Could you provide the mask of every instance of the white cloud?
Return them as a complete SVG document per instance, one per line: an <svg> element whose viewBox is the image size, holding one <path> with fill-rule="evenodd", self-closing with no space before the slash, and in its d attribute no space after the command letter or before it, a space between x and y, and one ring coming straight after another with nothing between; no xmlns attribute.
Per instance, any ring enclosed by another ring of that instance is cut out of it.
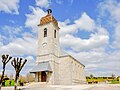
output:
<svg viewBox="0 0 120 90"><path fill-rule="evenodd" d="M116 25L115 32L115 40L113 46L120 49L120 23L119 21Z"/></svg>
<svg viewBox="0 0 120 90"><path fill-rule="evenodd" d="M99 10L100 8L101 13L99 13L103 16L108 15L108 14L112 17L114 18L110 18L115 20L118 21L119 21L118 18L120 19L120 14L119 16L120 12L120 9L119 11L120 6L120 2L116 0L112 1L114 0L108 0L110 1L105 1L100 3L98 6Z"/></svg>
<svg viewBox="0 0 120 90"><path fill-rule="evenodd" d="M4 40L7 41L11 41L16 38L17 38L17 34L18 36L22 31L23 30L22 26L13 27L11 26L6 25L1 27L2 31L0 32L4 32L3 33L2 37L4 34ZM6 36L7 36L7 37L6 38ZM9 38L9 39L8 40L8 38Z"/></svg>
<svg viewBox="0 0 120 90"><path fill-rule="evenodd" d="M11 13L15 14L19 14L18 7L19 9L19 4L17 4L21 1L19 0L0 0L0 11L2 11L6 13L10 13L13 14Z"/></svg>
<svg viewBox="0 0 120 90"><path fill-rule="evenodd" d="M85 51L77 52L70 50L72 51L67 50L68 53L73 56L78 60L84 64L87 65L101 62L102 60L103 62L103 59L106 55L104 48L97 48L97 50L95 49L89 50L91 51Z"/></svg>
<svg viewBox="0 0 120 90"><path fill-rule="evenodd" d="M101 17L103 17L107 18L105 17L109 18L108 21L109 22L113 23L110 25L114 28L112 30L115 32L113 33L115 41L113 43L113 47L118 48L120 49L120 38L119 40L120 34L120 2L116 0L107 0L109 1L105 1L99 4L99 8L101 13Z"/></svg>
<svg viewBox="0 0 120 90"><path fill-rule="evenodd" d="M55 0L57 4L61 5L66 2L69 4L67 5L72 5L74 1L75 0Z"/></svg>
<svg viewBox="0 0 120 90"><path fill-rule="evenodd" d="M95 48L98 48L102 46L105 46L108 42L109 37L105 35L100 35L96 33L97 34L92 34L90 38L88 39L81 39L77 37L75 37L71 35L67 34L68 35L64 35L66 36L61 38L60 39L62 46L66 47L70 47L71 49L75 51L88 50ZM73 42L70 42L71 41Z"/></svg>
<svg viewBox="0 0 120 90"><path fill-rule="evenodd" d="M91 18L84 12L79 19L75 20L73 24L69 24L65 22L59 22L59 27L60 25L61 30L60 34L63 35L70 33L72 34L73 33L77 32L79 30L83 30L91 32L95 30L96 27L94 26L96 26L94 20Z"/></svg>
<svg viewBox="0 0 120 90"><path fill-rule="evenodd" d="M75 20L73 24L69 24L69 22L59 22L60 28L61 29L60 32L60 42L62 47L68 47L75 51L88 50L95 48L103 47L108 44L109 40L109 35L106 29L95 24L95 21L89 17L86 13L83 13L81 17L77 20ZM78 34L76 33L80 30L81 32L81 30L85 30L86 31L91 32L91 34L89 38L87 39L82 39L79 37L75 37L74 34ZM71 41L73 42L70 42Z"/></svg>
<svg viewBox="0 0 120 90"><path fill-rule="evenodd" d="M0 39L1 45L2 43L4 40L4 39L8 39L6 37L0 34Z"/></svg>
<svg viewBox="0 0 120 90"><path fill-rule="evenodd" d="M12 34L19 34L22 30L22 26L14 27L6 25L2 27L2 31L3 30L6 32L8 32L6 33L11 35Z"/></svg>
<svg viewBox="0 0 120 90"><path fill-rule="evenodd" d="M79 20L74 21L76 25L77 27L78 25L78 29L81 29L89 31L93 31L95 28L95 23L93 19L89 17L86 13L83 13L81 17L82 18L77 19Z"/></svg>
<svg viewBox="0 0 120 90"><path fill-rule="evenodd" d="M35 0L36 4L36 6L40 6L41 8L45 7L43 8L48 8L50 3L50 1L48 0Z"/></svg>
<svg viewBox="0 0 120 90"><path fill-rule="evenodd" d="M64 0L56 0L56 3L59 4L63 4Z"/></svg>
<svg viewBox="0 0 120 90"><path fill-rule="evenodd" d="M11 42L6 45L1 46L0 48L1 52L0 50L1 55L3 53L5 53L13 55L36 55L37 49L37 42L36 38L30 37L24 37L22 38L17 38Z"/></svg>
<svg viewBox="0 0 120 90"><path fill-rule="evenodd" d="M47 14L41 9L37 7L35 8L31 6L29 8L31 9L32 13L28 14L26 14L26 19L25 26L28 27L32 28L33 32L36 32L38 28L37 29L37 25L40 23L40 19Z"/></svg>

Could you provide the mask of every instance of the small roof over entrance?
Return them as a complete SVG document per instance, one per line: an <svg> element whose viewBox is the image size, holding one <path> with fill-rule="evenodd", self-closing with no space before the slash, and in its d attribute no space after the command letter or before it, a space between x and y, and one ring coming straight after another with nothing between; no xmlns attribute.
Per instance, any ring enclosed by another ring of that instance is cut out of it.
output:
<svg viewBox="0 0 120 90"><path fill-rule="evenodd" d="M52 70L50 66L49 62L41 62L34 67L33 68L30 72L31 73L41 72L44 71L48 71L52 72Z"/></svg>

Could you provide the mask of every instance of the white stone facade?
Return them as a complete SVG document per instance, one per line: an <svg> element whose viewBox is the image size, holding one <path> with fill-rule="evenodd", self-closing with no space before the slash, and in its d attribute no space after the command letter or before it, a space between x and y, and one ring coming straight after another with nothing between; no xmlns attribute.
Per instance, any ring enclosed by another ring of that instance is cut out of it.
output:
<svg viewBox="0 0 120 90"><path fill-rule="evenodd" d="M54 84L58 85L62 84L66 85L64 84L76 84L85 83L86 79L85 81L85 72L84 70L85 66L71 56L67 54L60 50L59 37L59 27L52 21L47 23L43 25L41 25L39 26L38 41L38 53L36 63L38 64L42 62L49 62L50 66L52 70L52 72L46 71L46 83L49 84ZM35 73L36 77L36 81L42 82L41 81L41 71L39 71ZM47 30L47 35L48 36L44 37L44 33L45 27ZM54 35L55 33L55 29L56 31L56 39ZM47 18L46 16L45 18Z"/></svg>

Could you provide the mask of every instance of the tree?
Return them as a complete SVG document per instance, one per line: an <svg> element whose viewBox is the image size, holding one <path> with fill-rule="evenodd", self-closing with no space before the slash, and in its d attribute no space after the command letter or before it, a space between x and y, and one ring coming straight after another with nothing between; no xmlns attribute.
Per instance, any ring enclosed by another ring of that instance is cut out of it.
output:
<svg viewBox="0 0 120 90"><path fill-rule="evenodd" d="M112 76L112 79L115 79L115 77L116 79L115 74L110 75Z"/></svg>
<svg viewBox="0 0 120 90"><path fill-rule="evenodd" d="M2 59L3 69L1 78L0 83L0 90L1 90L2 83L4 76L5 69L6 65L12 58L11 56L7 55L2 55Z"/></svg>
<svg viewBox="0 0 120 90"><path fill-rule="evenodd" d="M20 82L25 83L27 82L27 78L24 76L20 75L19 80Z"/></svg>
<svg viewBox="0 0 120 90"><path fill-rule="evenodd" d="M1 78L1 73L0 75L0 80Z"/></svg>
<svg viewBox="0 0 120 90"><path fill-rule="evenodd" d="M25 76L20 75L19 77L19 81L24 83L33 82L35 80L34 76L29 73Z"/></svg>
<svg viewBox="0 0 120 90"><path fill-rule="evenodd" d="M11 79L12 80L14 75L12 73L9 77L9 79Z"/></svg>
<svg viewBox="0 0 120 90"><path fill-rule="evenodd" d="M26 58L23 62L22 59L23 58L14 58L11 63L14 68L16 72L15 77L15 85L14 90L17 90L17 86L18 82L19 74L23 67L27 61L27 60Z"/></svg>
<svg viewBox="0 0 120 90"><path fill-rule="evenodd" d="M28 82L33 82L35 80L34 76L29 73L26 75L27 81Z"/></svg>
<svg viewBox="0 0 120 90"><path fill-rule="evenodd" d="M93 76L94 75L90 74L90 78L93 78Z"/></svg>

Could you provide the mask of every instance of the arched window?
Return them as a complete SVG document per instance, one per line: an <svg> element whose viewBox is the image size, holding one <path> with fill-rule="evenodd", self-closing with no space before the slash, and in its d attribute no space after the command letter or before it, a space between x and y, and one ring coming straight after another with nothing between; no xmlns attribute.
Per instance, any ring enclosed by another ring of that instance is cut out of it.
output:
<svg viewBox="0 0 120 90"><path fill-rule="evenodd" d="M56 38L56 30L54 30L54 38Z"/></svg>
<svg viewBox="0 0 120 90"><path fill-rule="evenodd" d="M44 37L47 37L47 28L45 28L44 31Z"/></svg>

